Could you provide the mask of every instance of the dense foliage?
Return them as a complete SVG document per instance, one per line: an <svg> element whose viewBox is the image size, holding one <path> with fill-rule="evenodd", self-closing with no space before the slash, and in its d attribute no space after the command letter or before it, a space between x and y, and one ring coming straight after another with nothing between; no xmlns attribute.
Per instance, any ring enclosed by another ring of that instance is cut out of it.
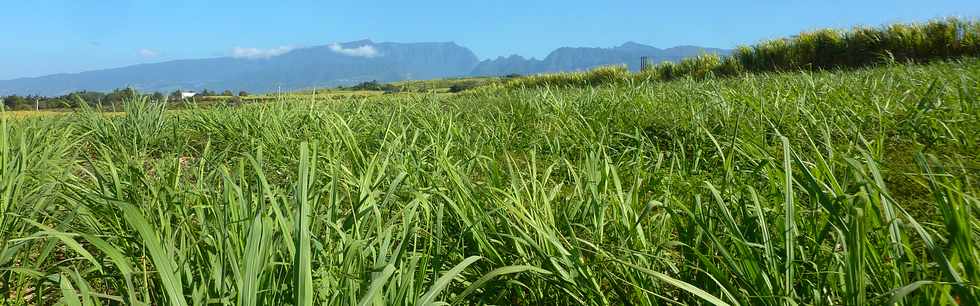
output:
<svg viewBox="0 0 980 306"><path fill-rule="evenodd" d="M511 87L560 86L592 86L603 83L616 82L623 83L650 80L668 81L679 78L703 79L710 76L722 77L753 73L808 70L818 70L866 67L882 63L907 62L925 63L933 60L954 58L964 56L980 56L980 21L949 18L924 23L906 24L894 24L882 27L857 27L847 31L828 29L801 33L791 38L768 40L752 46L740 46L731 56L721 57L715 54L708 54L684 59L677 63L667 62L650 66L647 70L632 74L623 66L600 67L588 72L537 75L517 79L507 83Z"/></svg>
<svg viewBox="0 0 980 306"><path fill-rule="evenodd" d="M45 109L56 108L67 108L78 107L84 104L91 106L113 106L120 105L125 101L130 101L140 96L136 90L129 88L124 89L116 89L109 93L105 93L90 91L79 91L56 97L31 96L21 96L15 95L7 96L2 98L4 107L10 110ZM149 98L159 101L164 99L163 95L159 93L150 93Z"/></svg>
<svg viewBox="0 0 980 306"><path fill-rule="evenodd" d="M0 98L3 102L3 106L9 110L24 110L70 108L75 108L83 106L110 108L121 108L124 102L131 101L140 97L144 97L154 102L182 102L179 90L166 95L160 92L142 93L132 88L117 89L107 93L92 91L79 91L55 97L48 97L32 95L25 96L13 95ZM242 90L237 97L229 89L219 93L205 89L194 96L203 101L229 101L240 102L240 98L249 94Z"/></svg>
<svg viewBox="0 0 980 306"><path fill-rule="evenodd" d="M504 77L478 77L454 78L431 80L423 80L403 81L392 83L392 85L396 86L403 92L417 92L421 93L438 92L460 92L486 85L499 83L503 80L512 76L506 76Z"/></svg>
<svg viewBox="0 0 980 306"><path fill-rule="evenodd" d="M0 120L0 296L9 303L128 304L352 305L429 304L439 301L461 304L602 305L714 304L719 305L851 304L976 305L980 296L980 206L978 185L980 162L980 60L968 59L927 65L896 65L856 71L749 75L736 79L651 81L586 88L544 88L468 92L458 95L380 95L312 104L305 99L168 113L161 105L135 101L125 105L126 114L109 116L89 110L63 116Z"/></svg>
<svg viewBox="0 0 980 306"><path fill-rule="evenodd" d="M380 83L375 80L363 82L352 86L344 87L346 86L339 86L336 88L340 90L363 91L376 91L393 92L397 92L401 90L399 88L391 84L384 83Z"/></svg>

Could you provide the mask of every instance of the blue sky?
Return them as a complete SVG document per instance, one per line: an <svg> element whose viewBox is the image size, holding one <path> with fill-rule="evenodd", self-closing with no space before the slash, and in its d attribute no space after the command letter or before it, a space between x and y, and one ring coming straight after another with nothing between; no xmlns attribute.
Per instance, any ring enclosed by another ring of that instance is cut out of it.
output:
<svg viewBox="0 0 980 306"><path fill-rule="evenodd" d="M632 41L660 47L687 45L728 48L765 39L791 35L803 30L827 27L847 28L853 25L877 25L894 22L922 21L942 16L980 17L980 1L955 0L911 1L764 1L673 1L579 0L413 1L331 1L293 0L271 1L221 0L202 1L106 0L49 0L17 1L7 0L0 7L0 79L80 71L178 59L227 56L237 53L269 53L294 47L310 46L363 39L398 42L451 41L470 48L482 59L512 54L539 57L560 46L588 46L609 47Z"/></svg>

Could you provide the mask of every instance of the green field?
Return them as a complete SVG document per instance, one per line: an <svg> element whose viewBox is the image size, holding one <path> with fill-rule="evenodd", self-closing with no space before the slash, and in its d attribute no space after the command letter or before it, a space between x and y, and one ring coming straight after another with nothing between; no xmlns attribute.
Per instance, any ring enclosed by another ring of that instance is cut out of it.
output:
<svg viewBox="0 0 980 306"><path fill-rule="evenodd" d="M96 304L387 305L391 304L644 305L700 304L731 305L845 304L976 305L980 300L980 199L980 100L980 60L969 58L922 65L896 64L861 70L744 75L739 78L616 83L590 87L546 87L482 90L457 94L392 94L313 101L299 94L274 102L167 112L162 104L135 101L126 105L125 115L106 116L90 109L58 116L0 116L0 300L0 304Z"/></svg>

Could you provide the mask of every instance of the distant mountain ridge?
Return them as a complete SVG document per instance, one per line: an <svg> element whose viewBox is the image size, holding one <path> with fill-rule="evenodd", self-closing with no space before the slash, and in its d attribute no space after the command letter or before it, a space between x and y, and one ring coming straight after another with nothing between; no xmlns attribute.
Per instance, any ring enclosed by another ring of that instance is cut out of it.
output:
<svg viewBox="0 0 980 306"><path fill-rule="evenodd" d="M649 56L654 62L673 61L707 52L727 55L730 50L685 46L663 49L631 42L612 48L559 48L541 60L516 55L489 60L480 61L470 49L451 42L437 43L375 43L369 39L345 43L295 49L280 55L266 58L243 58L227 57L179 60L68 74L60 74L0 81L0 95L21 95L34 94L53 96L80 90L107 91L118 88L131 87L144 91L199 90L203 89L260 92L301 89L315 87L331 87L373 80L388 82L404 80L475 76L490 76L584 70L598 66L616 64L627 64L632 70L638 70L640 56Z"/></svg>
<svg viewBox="0 0 980 306"><path fill-rule="evenodd" d="M597 66L619 64L625 64L632 70L637 72L640 68L640 58L645 56L655 63L666 61L676 62L684 58L698 55L702 53L712 53L726 56L731 50L690 46L680 46L666 49L662 49L633 42L627 42L620 46L611 48L577 47L579 48L566 47L560 48L552 52L542 60L528 59L515 55L480 62L470 74L474 75L497 76L511 74L526 74L586 70Z"/></svg>

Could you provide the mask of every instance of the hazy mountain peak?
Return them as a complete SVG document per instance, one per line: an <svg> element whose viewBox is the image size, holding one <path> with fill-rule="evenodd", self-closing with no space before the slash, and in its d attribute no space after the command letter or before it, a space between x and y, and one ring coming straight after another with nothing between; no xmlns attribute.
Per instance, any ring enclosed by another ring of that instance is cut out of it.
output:
<svg viewBox="0 0 980 306"><path fill-rule="evenodd" d="M654 48L654 47L647 45L642 44L632 41L627 41L618 47L618 48L623 49L646 48Z"/></svg>
<svg viewBox="0 0 980 306"><path fill-rule="evenodd" d="M374 45L375 43L370 39L362 39L360 40L353 41L349 42L341 43L340 44L346 47L349 46L358 47L356 46L370 45Z"/></svg>
<svg viewBox="0 0 980 306"><path fill-rule="evenodd" d="M452 42L432 42L412 43L374 42L368 38L349 42L335 43L323 46L291 49L283 53L254 60L232 57L179 60L70 74L64 74L0 81L0 95L16 94L21 95L35 94L53 96L81 90L106 91L131 86L141 91L200 90L204 89L261 92L273 91L280 87L287 90L354 84L365 81L389 82L410 79L428 79L467 76L485 76L585 70L604 65L626 64L632 69L638 69L640 56L648 56L655 62L674 61L705 52L727 54L728 50L683 46L666 49L660 49L630 41L614 48L560 47L541 60L515 55L480 61L471 50Z"/></svg>

